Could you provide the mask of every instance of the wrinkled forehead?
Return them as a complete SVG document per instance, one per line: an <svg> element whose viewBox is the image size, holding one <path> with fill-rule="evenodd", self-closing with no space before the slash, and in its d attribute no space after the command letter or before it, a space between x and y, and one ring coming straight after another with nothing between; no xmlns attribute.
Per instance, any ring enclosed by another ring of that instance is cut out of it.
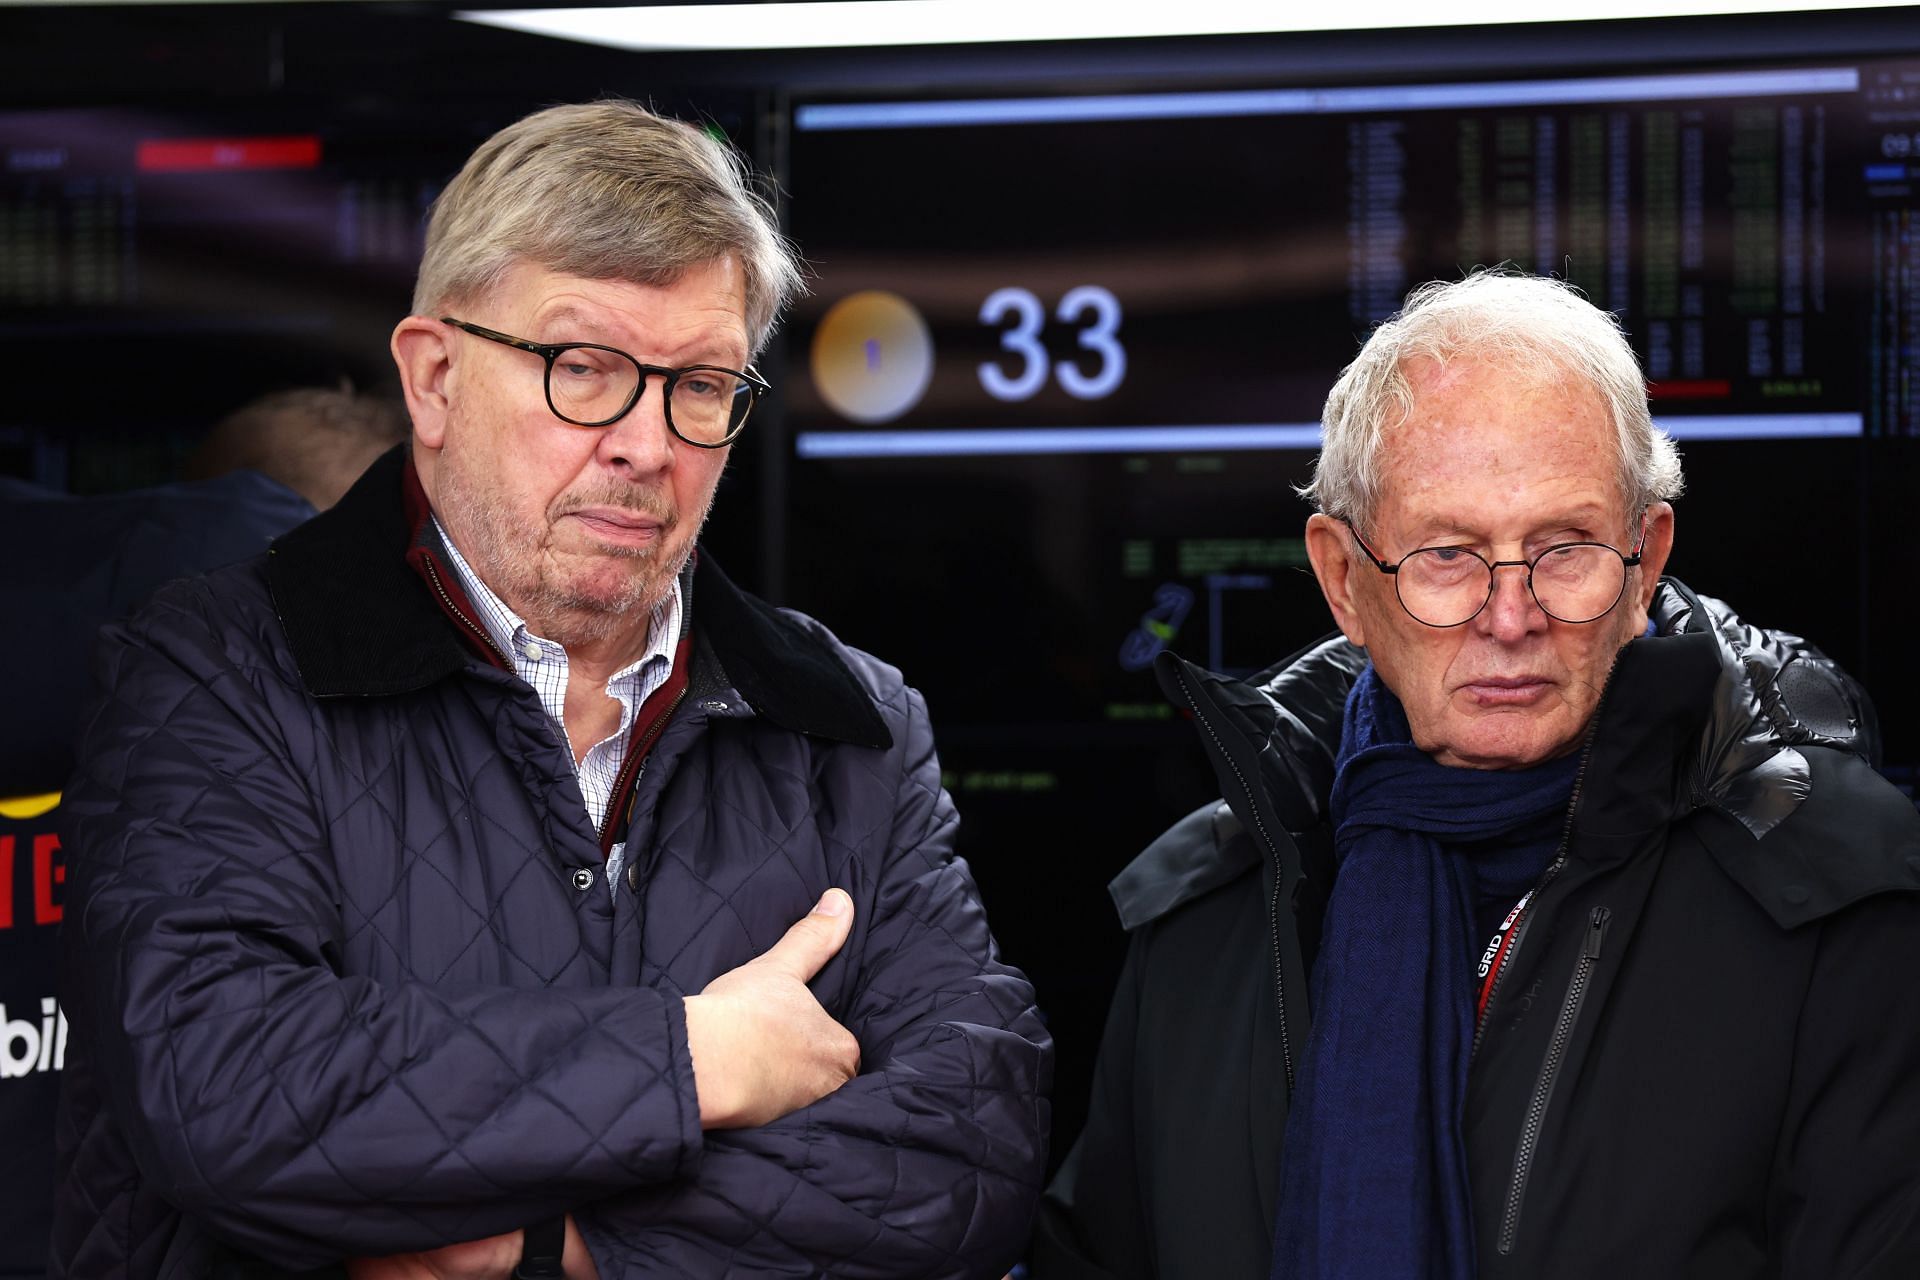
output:
<svg viewBox="0 0 1920 1280"><path fill-rule="evenodd" d="M1477 347L1468 346L1436 352L1413 350L1398 361L1396 370L1411 400L1476 392L1494 396L1525 390L1553 389L1574 399L1589 398L1604 405L1605 394L1589 375L1568 363L1564 357L1545 349L1497 346Z"/></svg>
<svg viewBox="0 0 1920 1280"><path fill-rule="evenodd" d="M1382 454L1427 445L1434 436L1443 435L1454 448L1502 448L1520 442L1547 444L1572 438L1596 452L1611 469L1620 464L1618 431L1607 396L1590 378L1549 362L1496 355L1457 356L1444 361L1424 356L1409 357L1398 366L1404 392L1398 423L1389 418L1379 440Z"/></svg>
<svg viewBox="0 0 1920 1280"><path fill-rule="evenodd" d="M1436 361L1419 357L1402 365L1408 394L1405 415L1383 429L1375 462L1380 482L1380 516L1388 519L1416 513L1424 521L1443 519L1464 524L1511 515L1546 514L1548 508L1603 508L1614 522L1625 517L1627 499L1618 431L1606 398L1591 381L1553 367L1486 360Z"/></svg>
<svg viewBox="0 0 1920 1280"><path fill-rule="evenodd" d="M602 276L584 276L529 258L515 259L479 298L480 309L542 331L523 335L545 340L606 341L615 345L642 337L664 341L684 340L695 345L724 346L728 353L744 359L750 339L741 267L736 257L725 254L685 267Z"/></svg>

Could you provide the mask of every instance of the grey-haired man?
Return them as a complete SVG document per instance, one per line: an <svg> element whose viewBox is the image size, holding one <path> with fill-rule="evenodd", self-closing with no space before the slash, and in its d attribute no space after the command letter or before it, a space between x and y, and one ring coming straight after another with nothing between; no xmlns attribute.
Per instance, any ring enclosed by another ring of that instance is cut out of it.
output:
<svg viewBox="0 0 1920 1280"><path fill-rule="evenodd" d="M103 645L107 695L92 717L70 799L69 1054L55 1274L255 1275L322 1268L359 1277L566 1275L999 1275L1022 1245L1045 1157L1050 1047L1023 976L998 960L970 874L950 852L954 825L921 700L891 667L740 591L695 546L729 450L766 386L751 369L798 271L733 155L701 131L618 101L542 111L485 142L436 203L413 308L392 337L414 435L324 515L253 563L172 588Z"/></svg>
<svg viewBox="0 0 1920 1280"><path fill-rule="evenodd" d="M1371 337L1329 396L1306 536L1313 567L1341 633L1243 684L1163 657L1162 685L1197 721L1225 794L1160 837L1111 886L1133 944L1102 1046L1089 1124L1049 1195L1035 1275L1160 1277L1815 1278L1920 1275L1920 985L1902 979L1920 964L1920 818L1873 769L1872 713L1858 687L1798 637L1756 629L1661 572L1675 537L1678 455L1650 420L1642 376L1615 322L1557 281L1488 273L1421 289Z"/></svg>

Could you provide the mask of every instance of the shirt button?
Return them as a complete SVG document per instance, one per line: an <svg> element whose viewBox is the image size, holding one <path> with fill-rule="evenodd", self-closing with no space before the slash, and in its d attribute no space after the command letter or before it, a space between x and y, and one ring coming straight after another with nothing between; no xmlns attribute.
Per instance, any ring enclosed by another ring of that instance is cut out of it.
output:
<svg viewBox="0 0 1920 1280"><path fill-rule="evenodd" d="M1807 886L1799 884L1788 884L1782 891L1782 897L1788 904L1796 906L1803 905L1809 901L1811 893Z"/></svg>
<svg viewBox="0 0 1920 1280"><path fill-rule="evenodd" d="M637 865L630 864L627 868L626 873L626 878L629 885L630 889L637 893L639 890L639 878Z"/></svg>
<svg viewBox="0 0 1920 1280"><path fill-rule="evenodd" d="M590 868L582 867L575 870L572 875L572 883L577 890L584 891L590 888L594 881L594 873Z"/></svg>
<svg viewBox="0 0 1920 1280"><path fill-rule="evenodd" d="M522 649L524 656L531 661L539 661L543 655L543 651L539 645L529 641Z"/></svg>

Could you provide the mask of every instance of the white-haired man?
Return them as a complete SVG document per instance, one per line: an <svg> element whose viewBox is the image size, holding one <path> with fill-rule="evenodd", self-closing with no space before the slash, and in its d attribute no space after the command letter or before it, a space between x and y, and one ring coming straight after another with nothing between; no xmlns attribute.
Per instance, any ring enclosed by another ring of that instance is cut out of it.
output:
<svg viewBox="0 0 1920 1280"><path fill-rule="evenodd" d="M1746 627L1722 605L1660 575L1672 546L1680 470L1673 446L1650 422L1642 376L1614 321L1556 281L1485 273L1420 289L1370 338L1329 396L1306 536L1314 571L1341 632L1242 684L1163 658L1161 681L1198 722L1226 794L1161 836L1111 886L1132 946L1103 1043L1088 1127L1048 1196L1036 1275L1324 1278L1893 1277L1920 1272L1920 818L1872 769L1872 711L1855 685L1799 638Z"/></svg>
<svg viewBox="0 0 1920 1280"><path fill-rule="evenodd" d="M412 421L412 445L378 462L338 505L248 564L172 587L102 643L103 685L71 790L67 931L69 1049L54 1250L55 1275L252 1276L315 1271L367 1280L415 1276L1000 1275L1022 1245L1045 1158L1050 1047L1023 976L998 961L973 882L950 848L954 825L922 703L895 670L735 588L695 546L729 450L766 385L749 370L799 272L733 154L702 131L617 101L537 112L486 141L436 202L413 305L391 339Z"/></svg>

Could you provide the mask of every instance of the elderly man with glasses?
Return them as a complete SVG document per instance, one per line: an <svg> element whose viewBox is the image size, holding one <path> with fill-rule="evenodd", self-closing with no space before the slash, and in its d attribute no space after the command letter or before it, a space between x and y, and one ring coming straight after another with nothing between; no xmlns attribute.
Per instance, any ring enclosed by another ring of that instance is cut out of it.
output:
<svg viewBox="0 0 1920 1280"><path fill-rule="evenodd" d="M412 443L375 464L341 503L249 564L171 587L101 646L106 695L93 713L69 801L67 1068L53 1273L70 1276L410 1276L1001 1275L1022 1247L1045 1161L1051 1048L1024 977L998 960L974 883L951 849L955 825L921 700L894 669L736 588L696 545L729 452L768 386L750 367L800 273L734 154L702 131L618 101L538 112L485 142L435 204L413 305L391 340L412 421Z"/></svg>
<svg viewBox="0 0 1920 1280"><path fill-rule="evenodd" d="M1673 544L1681 471L1673 444L1651 423L1641 373L1614 320L1552 280L1488 273L1421 289L1371 337L1329 395L1305 541L1339 632L1243 684L1163 656L1161 683L1196 721L1225 793L1152 844L1111 886L1132 945L1104 1038L1088 1126L1047 1197L1035 1276L1353 1278L1888 1277L1920 1274L1920 818L1874 770L1874 713L1855 684L1798 637L1757 629L1661 573Z"/></svg>

